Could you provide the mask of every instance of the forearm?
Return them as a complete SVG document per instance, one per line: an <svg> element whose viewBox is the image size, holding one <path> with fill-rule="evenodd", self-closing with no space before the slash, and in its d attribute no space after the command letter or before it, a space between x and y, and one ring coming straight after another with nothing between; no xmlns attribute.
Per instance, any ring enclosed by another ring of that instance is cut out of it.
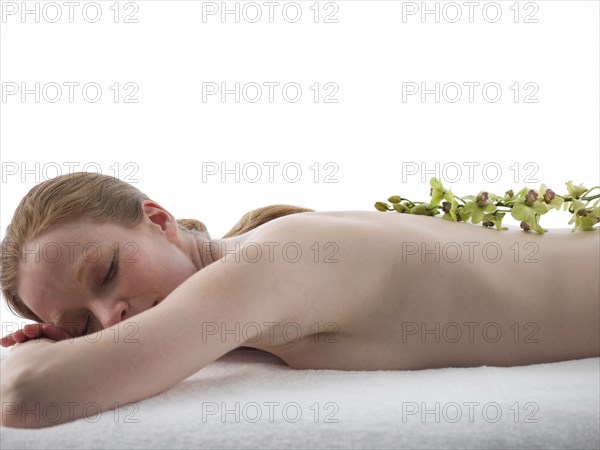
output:
<svg viewBox="0 0 600 450"><path fill-rule="evenodd" d="M252 298L258 298L249 278L242 282L240 271L247 270L234 263L229 270L224 266L209 267L189 278L158 305L125 321L90 335L39 346L32 345L28 358L37 360L34 371L31 364L23 362L24 377L7 385L11 401L19 403L20 416L12 418L8 426L39 427L54 425L112 409L156 395L178 383L211 362L244 343L234 339L222 341L220 334L206 339L203 322L220 323L248 322L253 309ZM234 288L223 289L233 277L239 279ZM39 414L23 415L25 411L38 411ZM46 410L51 412L52 416L42 414ZM258 269L256 263L251 269Z"/></svg>
<svg viewBox="0 0 600 450"><path fill-rule="evenodd" d="M157 331L143 333L146 323L140 313L136 326L141 326L134 335L125 323L103 330L99 333L54 343L31 341L20 345L28 348L17 348L13 358L7 358L6 367L2 366L2 375L9 374L3 386L3 426L23 428L40 428L59 424L98 414L160 393L193 373L211 361L210 350L206 349L206 359L195 357L176 350L172 337ZM172 343L167 357L162 357L160 347L150 335ZM184 365L182 359L190 363ZM188 348L193 348L190 341Z"/></svg>
<svg viewBox="0 0 600 450"><path fill-rule="evenodd" d="M166 357L160 357L160 347L145 333L139 332L133 336L122 324L121 329L106 329L96 335L101 338L95 342L86 339L95 335L52 343L31 341L20 344L12 358L6 357L2 365L2 390L3 426L22 428L40 428L59 424L98 414L160 393L198 370L212 360L210 350L206 349L206 359L192 356L176 350L174 344ZM161 331L155 331L155 336L160 339ZM162 336L167 341L172 340L170 336ZM182 364L182 359L186 360L191 364ZM190 341L188 348L193 348Z"/></svg>

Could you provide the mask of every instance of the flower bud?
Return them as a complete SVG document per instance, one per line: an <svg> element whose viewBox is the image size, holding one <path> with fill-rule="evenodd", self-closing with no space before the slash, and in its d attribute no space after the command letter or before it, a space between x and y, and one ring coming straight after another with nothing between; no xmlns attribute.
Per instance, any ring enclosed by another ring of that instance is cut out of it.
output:
<svg viewBox="0 0 600 450"><path fill-rule="evenodd" d="M555 193L552 189L547 189L544 195L544 201L547 203L549 203L554 199L556 194Z"/></svg>
<svg viewBox="0 0 600 450"><path fill-rule="evenodd" d="M476 201L478 204L482 203L486 203L488 200L489 199L488 192L482 192L476 197Z"/></svg>
<svg viewBox="0 0 600 450"><path fill-rule="evenodd" d="M383 212L388 211L388 204L384 202L376 202L374 206L378 211L382 211Z"/></svg>
<svg viewBox="0 0 600 450"><path fill-rule="evenodd" d="M532 203L536 201L538 197L538 193L535 190L531 189L530 189L527 194L527 199Z"/></svg>
<svg viewBox="0 0 600 450"><path fill-rule="evenodd" d="M388 198L388 200L389 202L394 204L396 203L400 203L401 199L401 197L396 195L397 196L392 196Z"/></svg>
<svg viewBox="0 0 600 450"><path fill-rule="evenodd" d="M428 204L424 203L422 203L411 208L410 213L413 214L421 215L425 215L427 214Z"/></svg>
<svg viewBox="0 0 600 450"><path fill-rule="evenodd" d="M399 213L404 213L408 212L408 208L404 205L399 203L393 203L392 205L394 209L395 210Z"/></svg>

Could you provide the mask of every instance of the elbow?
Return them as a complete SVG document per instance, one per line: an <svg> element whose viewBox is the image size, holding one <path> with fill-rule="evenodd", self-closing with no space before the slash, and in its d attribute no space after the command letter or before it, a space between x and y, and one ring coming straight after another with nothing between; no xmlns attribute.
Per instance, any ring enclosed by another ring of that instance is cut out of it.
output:
<svg viewBox="0 0 600 450"><path fill-rule="evenodd" d="M40 403L35 400L32 395L33 372L27 368L22 370L12 367L8 373L3 367L0 385L0 392L2 412L2 420L1 424L3 427L18 428L40 428L48 425L42 416L43 408L40 407Z"/></svg>
<svg viewBox="0 0 600 450"><path fill-rule="evenodd" d="M1 424L3 427L18 428L25 428L29 427L25 416L24 419L22 412L26 410L25 402L21 400L14 387L8 386L3 381L0 395L2 399L1 403L2 409L2 420Z"/></svg>

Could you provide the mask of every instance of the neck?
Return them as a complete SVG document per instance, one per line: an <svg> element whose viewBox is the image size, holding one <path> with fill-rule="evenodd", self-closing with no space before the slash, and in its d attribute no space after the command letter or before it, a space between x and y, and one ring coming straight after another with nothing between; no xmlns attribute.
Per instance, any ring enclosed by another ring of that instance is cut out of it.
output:
<svg viewBox="0 0 600 450"><path fill-rule="evenodd" d="M217 239L212 239L203 234L193 233L188 234L189 247L191 252L191 258L198 270L200 270L234 252L239 251L242 246L247 242L249 233L245 233L241 235L227 238Z"/></svg>

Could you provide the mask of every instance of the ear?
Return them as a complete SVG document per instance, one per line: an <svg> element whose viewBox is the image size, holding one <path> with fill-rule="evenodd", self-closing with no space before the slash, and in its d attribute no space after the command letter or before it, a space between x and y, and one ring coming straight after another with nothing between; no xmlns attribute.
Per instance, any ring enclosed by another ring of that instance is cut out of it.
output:
<svg viewBox="0 0 600 450"><path fill-rule="evenodd" d="M170 238L175 236L178 227L175 218L165 209L155 202L147 200L142 202L142 207L145 215L150 223L158 225L165 234Z"/></svg>

